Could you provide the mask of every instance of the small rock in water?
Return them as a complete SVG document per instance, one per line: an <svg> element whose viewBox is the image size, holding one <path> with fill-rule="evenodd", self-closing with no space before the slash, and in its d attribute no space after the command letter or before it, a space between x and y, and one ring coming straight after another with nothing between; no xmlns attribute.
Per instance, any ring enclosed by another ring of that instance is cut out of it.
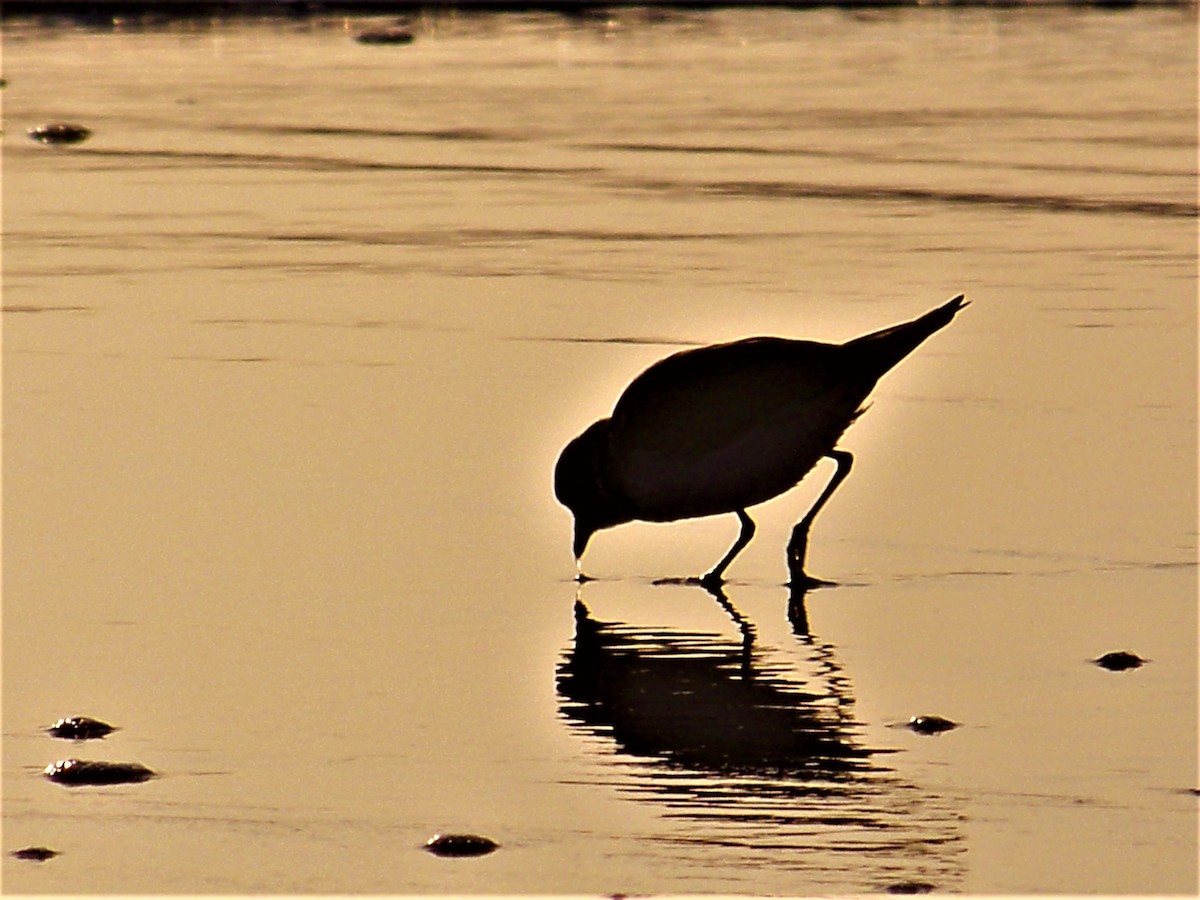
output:
<svg viewBox="0 0 1200 900"><path fill-rule="evenodd" d="M438 856L453 857L460 857L481 856L492 852L500 846L494 841L486 837L468 834L437 834L426 842L425 847L428 851Z"/></svg>
<svg viewBox="0 0 1200 900"><path fill-rule="evenodd" d="M939 716L912 716L906 725L909 729L920 734L930 735L937 734L954 729L960 724Z"/></svg>
<svg viewBox="0 0 1200 900"><path fill-rule="evenodd" d="M887 891L890 894L922 894L931 892L936 889L933 884L915 881L908 881L904 882L899 882L888 886Z"/></svg>
<svg viewBox="0 0 1200 900"><path fill-rule="evenodd" d="M42 862L59 855L60 852L44 846L32 846L12 851L10 855L18 859Z"/></svg>
<svg viewBox="0 0 1200 900"><path fill-rule="evenodd" d="M355 39L358 43L372 45L397 45L413 43L415 35L407 29L399 26L368 31L358 34Z"/></svg>
<svg viewBox="0 0 1200 900"><path fill-rule="evenodd" d="M69 786L98 785L108 785L143 782L155 776L155 772L139 763L121 763L69 759L57 761L47 766L43 773L46 778L57 783Z"/></svg>
<svg viewBox="0 0 1200 900"><path fill-rule="evenodd" d="M1091 661L1097 665L1111 671L1122 671L1139 667L1150 661L1139 657L1133 653L1125 651L1113 651Z"/></svg>
<svg viewBox="0 0 1200 900"><path fill-rule="evenodd" d="M102 738L114 731L115 727L99 720L84 716L74 716L66 718L61 718L53 725L46 729L50 735L57 738L81 741Z"/></svg>
<svg viewBox="0 0 1200 900"><path fill-rule="evenodd" d="M30 138L41 143L49 145L67 145L80 143L90 137L92 133L87 127L75 124L65 123L54 123L30 128L27 132Z"/></svg>

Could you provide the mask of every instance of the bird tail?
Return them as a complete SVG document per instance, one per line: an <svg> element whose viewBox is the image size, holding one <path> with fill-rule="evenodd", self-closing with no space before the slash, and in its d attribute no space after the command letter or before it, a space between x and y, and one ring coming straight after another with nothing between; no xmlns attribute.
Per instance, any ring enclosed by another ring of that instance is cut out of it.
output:
<svg viewBox="0 0 1200 900"><path fill-rule="evenodd" d="M876 380L909 354L928 337L948 324L954 317L956 313L968 304L963 295L958 296L914 320L896 325L849 341L844 346L861 359L863 367L872 373Z"/></svg>

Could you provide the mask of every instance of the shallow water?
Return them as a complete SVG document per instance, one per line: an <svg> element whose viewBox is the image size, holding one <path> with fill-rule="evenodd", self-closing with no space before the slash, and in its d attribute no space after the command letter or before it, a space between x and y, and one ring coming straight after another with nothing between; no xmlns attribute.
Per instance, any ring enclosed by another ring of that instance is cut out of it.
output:
<svg viewBox="0 0 1200 900"><path fill-rule="evenodd" d="M409 47L366 47L351 40L366 20L237 23L105 32L4 24L4 849L46 844L63 855L43 863L4 858L8 892L754 893L872 892L907 883L969 893L1189 893L1196 890L1196 8L1121 11L916 9L888 11L636 13L581 20L536 15L423 17ZM812 532L810 568L841 585L789 597L782 546L829 471L755 512L759 535L731 568L724 606L699 588L652 582L705 571L734 538L733 516L663 526L629 525L596 536L584 561L595 582L574 584L569 518L549 489L555 456L648 363L682 346L765 332L838 341L915 316L961 291L973 304L880 383L871 409L842 440L858 462ZM46 764L70 756L146 764L160 776L128 787L66 788L40 777ZM420 845L437 830L487 834L502 846L482 859L435 859ZM39 730L72 713L121 726L103 741L71 745ZM72 149L36 145L23 131L49 121L79 121L95 134ZM962 727L932 738L897 727L914 714L945 715ZM1137 671L1110 673L1087 661L1122 648L1152 660Z"/></svg>

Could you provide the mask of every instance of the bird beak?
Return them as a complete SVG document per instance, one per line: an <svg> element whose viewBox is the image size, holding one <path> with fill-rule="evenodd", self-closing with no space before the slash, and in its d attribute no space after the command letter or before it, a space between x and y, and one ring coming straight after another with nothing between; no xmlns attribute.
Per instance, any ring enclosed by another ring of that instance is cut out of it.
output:
<svg viewBox="0 0 1200 900"><path fill-rule="evenodd" d="M573 550L576 561L580 560L594 531L576 519L575 526L573 546Z"/></svg>

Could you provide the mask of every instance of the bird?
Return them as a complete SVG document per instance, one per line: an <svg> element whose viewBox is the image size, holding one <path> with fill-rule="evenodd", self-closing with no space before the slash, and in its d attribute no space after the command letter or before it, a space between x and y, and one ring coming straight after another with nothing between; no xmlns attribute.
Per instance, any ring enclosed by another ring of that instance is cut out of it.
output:
<svg viewBox="0 0 1200 900"><path fill-rule="evenodd" d="M810 529L815 517L850 472L855 458L837 445L844 431L866 410L864 403L878 380L930 336L947 325L968 303L961 294L917 318L837 344L770 336L753 337L684 350L656 362L632 380L618 399L610 416L593 423L564 447L554 469L554 493L574 517L573 549L579 581L590 580L582 570L582 556L595 532L634 521L665 522L732 513L740 520L740 534L725 556L703 576L686 580L711 588L721 586L728 566L753 538L757 526L745 510L782 494L800 482L823 457L834 460L834 476L792 532L786 552L792 586L829 584L803 571Z"/></svg>

